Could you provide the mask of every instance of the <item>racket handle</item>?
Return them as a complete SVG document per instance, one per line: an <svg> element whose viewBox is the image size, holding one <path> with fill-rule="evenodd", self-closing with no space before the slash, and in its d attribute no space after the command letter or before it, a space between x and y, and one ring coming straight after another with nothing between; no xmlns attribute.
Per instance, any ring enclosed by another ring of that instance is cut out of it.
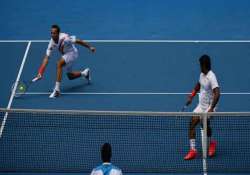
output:
<svg viewBox="0 0 250 175"><path fill-rule="evenodd" d="M34 78L33 77L32 82L35 82L41 79L43 77L41 76L43 75L39 74Z"/></svg>
<svg viewBox="0 0 250 175"><path fill-rule="evenodd" d="M33 79L32 78L32 82L35 82L39 80L40 79L42 78L36 77Z"/></svg>

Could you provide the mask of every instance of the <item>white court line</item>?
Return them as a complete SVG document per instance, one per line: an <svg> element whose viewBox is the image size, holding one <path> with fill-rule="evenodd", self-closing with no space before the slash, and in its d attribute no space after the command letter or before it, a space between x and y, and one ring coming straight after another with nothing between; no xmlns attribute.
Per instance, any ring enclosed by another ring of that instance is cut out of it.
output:
<svg viewBox="0 0 250 175"><path fill-rule="evenodd" d="M165 92L63 92L60 94L71 95L187 95L191 93L183 93ZM221 93L221 95L250 95L250 92L224 92L226 93ZM24 94L31 95L48 95L51 93L49 92L27 92Z"/></svg>
<svg viewBox="0 0 250 175"><path fill-rule="evenodd" d="M250 40L153 40L147 39L149 40L86 40L87 42L104 43L140 43L250 43ZM31 42L46 43L50 41L48 40L0 40L0 42L5 43L16 43Z"/></svg>
<svg viewBox="0 0 250 175"><path fill-rule="evenodd" d="M8 104L7 109L10 109L15 95L16 90L18 83L18 82L20 79L24 66L24 65L26 61L27 56L30 48L31 42L29 41L27 46L26 49L25 53L22 60L21 66L20 66L18 74L13 88ZM3 119L0 130L0 138L2 137L3 131L5 126L6 120L7 122L8 112L6 112Z"/></svg>

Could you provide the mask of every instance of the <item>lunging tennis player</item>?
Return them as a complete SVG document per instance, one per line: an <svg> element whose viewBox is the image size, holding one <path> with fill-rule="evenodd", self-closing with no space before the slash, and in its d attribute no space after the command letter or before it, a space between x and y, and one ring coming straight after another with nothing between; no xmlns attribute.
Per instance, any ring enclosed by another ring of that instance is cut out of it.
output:
<svg viewBox="0 0 250 175"><path fill-rule="evenodd" d="M199 81L196 85L191 94L188 98L187 105L191 104L193 98L200 90L199 99L199 103L193 112L197 113L210 112L214 112L220 96L220 89L215 75L211 69L211 65L210 58L208 55L204 55L199 58L201 72L199 80ZM184 159L189 160L194 159L197 155L197 151L195 147L195 143L196 133L195 128L200 121L201 123L201 119L198 117L192 117L192 119L190 123L189 132L190 146L190 150ZM208 119L207 128L207 134L209 143L209 148L208 153L209 157L213 157L215 155L216 147L216 141L211 139L212 133L210 125L210 119Z"/></svg>
<svg viewBox="0 0 250 175"><path fill-rule="evenodd" d="M74 44L77 44L83 46L87 48L92 52L95 52L96 49L88 44L88 43L82 40L78 39L74 36L71 36L65 33L61 33L58 25L52 25L51 28L51 39L48 45L47 51L42 63L39 69L36 79L41 79L48 63L50 57L53 50L58 49L62 56L58 61L57 64L57 74L55 86L53 91L50 95L49 97L51 98L55 98L59 96L60 94L60 85L62 78L62 73L63 67L65 67L67 72L67 77L71 80L81 77L85 77L90 83L91 78L90 74L90 70L91 69L87 68L81 71L73 71L72 68L73 64L77 58L78 56L78 51Z"/></svg>

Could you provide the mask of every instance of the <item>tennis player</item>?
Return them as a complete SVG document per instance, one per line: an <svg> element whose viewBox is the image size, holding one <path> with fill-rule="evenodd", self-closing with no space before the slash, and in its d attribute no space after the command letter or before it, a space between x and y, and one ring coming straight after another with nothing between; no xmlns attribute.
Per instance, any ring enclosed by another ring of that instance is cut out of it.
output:
<svg viewBox="0 0 250 175"><path fill-rule="evenodd" d="M62 78L62 71L64 66L66 68L67 76L70 80L72 80L81 77L85 77L90 83L91 78L90 74L90 70L91 69L87 68L81 71L73 71L72 68L73 64L77 58L78 56L78 51L74 44L77 44L83 46L87 48L92 52L95 52L96 50L95 48L91 46L86 42L82 40L78 39L74 36L71 36L65 33L61 33L60 31L60 27L57 25L52 25L51 28L51 39L48 45L47 51L42 63L38 71L38 75L34 78L40 80L43 76L45 69L47 65L52 52L53 51L57 49L58 49L62 56L58 61L57 64L57 74L55 86L53 91L50 95L49 97L52 98L58 97L60 94L60 86Z"/></svg>
<svg viewBox="0 0 250 175"><path fill-rule="evenodd" d="M197 106L194 110L193 112L197 113L210 112L214 112L220 96L220 89L217 80L216 76L212 70L211 69L211 64L210 57L207 55L202 55L199 60L200 64L201 72L199 79L199 81L196 85L192 92L188 97L187 105L191 104L193 99L198 92L200 92L199 97L199 102ZM189 128L190 150L184 159L189 160L193 159L197 156L197 152L195 143L196 133L195 128L200 121L201 123L201 119L198 117L192 117ZM208 153L209 157L213 157L215 155L216 147L216 141L211 139L212 133L210 125L210 119L208 119L207 128L207 132L209 148Z"/></svg>
<svg viewBox="0 0 250 175"><path fill-rule="evenodd" d="M111 162L112 152L111 145L109 143L105 143L102 147L101 150L101 159L102 157L103 164L97 167L92 170L91 175L122 175L122 170L116 167L109 162Z"/></svg>

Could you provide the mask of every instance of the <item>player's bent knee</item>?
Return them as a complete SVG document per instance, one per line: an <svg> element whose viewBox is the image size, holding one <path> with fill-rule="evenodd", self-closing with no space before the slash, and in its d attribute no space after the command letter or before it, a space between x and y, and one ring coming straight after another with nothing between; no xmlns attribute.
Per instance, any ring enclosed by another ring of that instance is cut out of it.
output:
<svg viewBox="0 0 250 175"><path fill-rule="evenodd" d="M62 65L59 61L57 64L57 68L62 68Z"/></svg>
<svg viewBox="0 0 250 175"><path fill-rule="evenodd" d="M60 59L57 63L57 67L59 68L61 68L65 65L65 61L61 59L61 61Z"/></svg>

